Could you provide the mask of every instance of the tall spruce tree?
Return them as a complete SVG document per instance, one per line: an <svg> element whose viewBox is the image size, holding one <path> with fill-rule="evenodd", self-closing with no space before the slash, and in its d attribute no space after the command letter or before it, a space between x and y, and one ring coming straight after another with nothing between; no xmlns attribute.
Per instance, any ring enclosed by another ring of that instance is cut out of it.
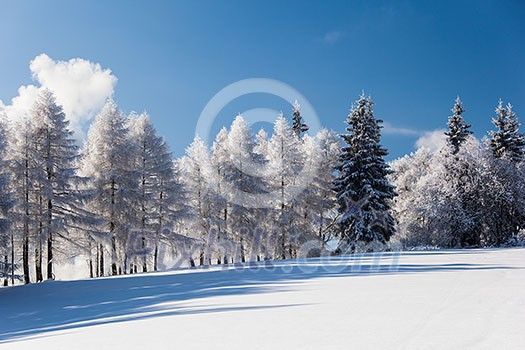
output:
<svg viewBox="0 0 525 350"><path fill-rule="evenodd" d="M461 102L459 95L455 101L454 107L451 111L454 113L449 117L448 122L449 131L445 132L445 134L447 137L447 143L451 148L453 154L458 154L460 146L472 133L470 129L471 126L465 122L462 116L465 111Z"/></svg>
<svg viewBox="0 0 525 350"><path fill-rule="evenodd" d="M479 244L480 204L476 197L477 180L479 182L479 162L475 154L479 147L475 145L477 141L470 135L474 134L470 129L470 125L466 123L462 115L465 110L459 97L457 97L454 106L451 110L453 114L448 119L448 125L449 129L445 134L447 138L447 147L442 149L440 156L440 161L444 167L443 180L443 187L447 193L443 199L448 202L448 207L453 208L453 213L447 221L450 227L451 236L450 247L476 246Z"/></svg>
<svg viewBox="0 0 525 350"><path fill-rule="evenodd" d="M339 228L341 240L340 247L354 247L355 243L359 241L368 243L374 241L385 243L395 233L394 221L390 211L391 203L396 194L393 185L389 183L388 176L393 172L383 158L388 154L387 150L380 145L381 129L381 120L375 118L373 110L374 103L371 98L362 94L353 106L347 120L348 125L346 129L348 133L341 136L345 144L334 169L339 173L334 181L334 188L338 204L339 217L337 221Z"/></svg>
<svg viewBox="0 0 525 350"><path fill-rule="evenodd" d="M497 116L491 120L496 128L496 131L488 131L491 137L490 142L494 157L499 158L507 158L518 164L523 160L525 152L525 136L519 133L519 128L520 124L516 115L513 111L512 105L509 103L506 107L503 107L503 102L500 100L495 111Z"/></svg>
<svg viewBox="0 0 525 350"><path fill-rule="evenodd" d="M298 138L301 138L303 134L309 130L309 126L307 124L303 123L303 118L302 118L300 106L297 100L295 100L293 106L292 118L293 124L292 129L293 127L294 132Z"/></svg>

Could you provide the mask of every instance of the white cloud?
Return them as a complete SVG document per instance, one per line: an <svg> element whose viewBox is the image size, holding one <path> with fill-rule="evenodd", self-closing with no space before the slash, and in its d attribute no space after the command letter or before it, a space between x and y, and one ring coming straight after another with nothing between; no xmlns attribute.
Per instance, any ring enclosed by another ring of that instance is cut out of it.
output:
<svg viewBox="0 0 525 350"><path fill-rule="evenodd" d="M391 124L387 122L383 122L383 133L386 134L392 135L413 136L422 136L425 132L423 131L400 127L396 127Z"/></svg>
<svg viewBox="0 0 525 350"><path fill-rule="evenodd" d="M333 44L340 40L344 35L344 33L340 31L331 31L329 32L328 32L324 35L322 41L328 44Z"/></svg>
<svg viewBox="0 0 525 350"><path fill-rule="evenodd" d="M4 110L10 119L19 120L25 116L32 106L39 91L44 88L48 88L54 93L58 103L62 105L70 124L71 129L75 131L76 137L81 139L85 136L84 128L87 124L98 112L104 104L107 98L112 96L117 79L109 69L103 69L100 65L81 58L75 58L68 61L55 61L45 54L39 54L30 64L30 68L33 78L40 86L31 85L21 86L18 91L18 96L14 97L9 105L5 105L0 101L0 110Z"/></svg>
<svg viewBox="0 0 525 350"><path fill-rule="evenodd" d="M433 152L439 150L445 143L446 138L444 132L446 131L443 129L439 129L427 131L423 130L419 130L401 127L397 127L387 122L383 122L383 133L387 135L395 135L411 137L418 137L414 145L416 149L422 148L426 148Z"/></svg>
<svg viewBox="0 0 525 350"><path fill-rule="evenodd" d="M433 152L439 150L444 145L446 141L445 130L441 129L436 129L438 130L428 131L424 132L422 136L418 138L415 144L416 148L426 148Z"/></svg>

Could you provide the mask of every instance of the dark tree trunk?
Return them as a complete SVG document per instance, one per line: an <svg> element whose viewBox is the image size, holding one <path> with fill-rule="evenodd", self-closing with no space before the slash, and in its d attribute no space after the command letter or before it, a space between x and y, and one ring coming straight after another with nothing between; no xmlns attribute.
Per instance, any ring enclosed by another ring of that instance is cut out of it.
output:
<svg viewBox="0 0 525 350"><path fill-rule="evenodd" d="M143 260L142 272L147 272L147 257L144 253ZM145 237L142 237L142 248L145 249L146 245L146 241Z"/></svg>
<svg viewBox="0 0 525 350"><path fill-rule="evenodd" d="M35 248L35 265L36 281L39 282L43 281L42 264L42 250L41 252L42 247L42 243L40 241L37 246L37 248Z"/></svg>
<svg viewBox="0 0 525 350"><path fill-rule="evenodd" d="M116 256L116 240L114 236L113 235L111 239L112 251L112 260L113 260L111 265L112 271L112 275L116 275L118 274L117 265L116 260L115 262ZM114 225L112 224L111 224L112 226Z"/></svg>
<svg viewBox="0 0 525 350"><path fill-rule="evenodd" d="M94 277L93 262L92 258L90 258L89 261L89 268L90 278L93 278Z"/></svg>
<svg viewBox="0 0 525 350"><path fill-rule="evenodd" d="M244 250L243 239L241 236L240 243L240 247L241 261L242 263L246 262L245 254Z"/></svg>
<svg viewBox="0 0 525 350"><path fill-rule="evenodd" d="M14 240L14 233L11 233L11 285L14 285L15 273L15 259Z"/></svg>
<svg viewBox="0 0 525 350"><path fill-rule="evenodd" d="M99 254L100 254L99 267L100 275L98 276L104 276L105 271L104 270L104 255L103 246L101 243L99 246L100 250Z"/></svg>
<svg viewBox="0 0 525 350"><path fill-rule="evenodd" d="M52 201L48 200L48 227L47 250L47 279L51 280L54 279L53 268L53 243L52 220Z"/></svg>
<svg viewBox="0 0 525 350"><path fill-rule="evenodd" d="M9 268L8 255L4 255L4 280L3 284L4 286L8 286L9 279L8 277L9 273L8 275Z"/></svg>
<svg viewBox="0 0 525 350"><path fill-rule="evenodd" d="M154 251L154 271L157 271L158 269L158 261L157 263L158 255L158 246L156 243Z"/></svg>
<svg viewBox="0 0 525 350"><path fill-rule="evenodd" d="M47 242L47 248L48 252L47 259L47 279L50 280L54 279L53 270L53 249L52 238L52 234L53 233L49 232L49 236Z"/></svg>
<svg viewBox="0 0 525 350"><path fill-rule="evenodd" d="M24 283L29 285L30 281L29 260L29 239L27 235L24 238L23 249L23 265Z"/></svg>

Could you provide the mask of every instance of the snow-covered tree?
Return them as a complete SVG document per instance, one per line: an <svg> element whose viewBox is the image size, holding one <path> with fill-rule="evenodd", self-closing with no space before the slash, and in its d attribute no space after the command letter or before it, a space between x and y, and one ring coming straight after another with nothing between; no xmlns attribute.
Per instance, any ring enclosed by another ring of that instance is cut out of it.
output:
<svg viewBox="0 0 525 350"><path fill-rule="evenodd" d="M102 218L101 233L92 237L97 242L98 270L97 275L105 275L105 252L109 250L111 258L111 271L113 275L126 271L128 261L126 253L129 229L138 226L136 209L134 205L137 199L138 177L137 172L134 168L137 151L137 143L129 137L128 128L128 119L118 108L114 101L108 100L105 106L95 119L89 130L87 139L83 150L81 166L81 174L91 179L91 186L94 192L93 198L89 201L89 209Z"/></svg>
<svg viewBox="0 0 525 350"><path fill-rule="evenodd" d="M33 185L37 178L37 173L38 165L42 163L37 157L38 157L33 140L32 126L29 118L25 118L14 127L12 137L9 154L9 164L13 179L11 183L11 188L16 202L13 209L12 220L12 228L18 232L18 240L22 247L22 266L24 283L30 283L31 279L29 266L30 262L29 256L30 246L30 242L34 241L34 235L36 224L35 216L36 210L35 198Z"/></svg>
<svg viewBox="0 0 525 350"><path fill-rule="evenodd" d="M340 153L340 143L338 135L325 129L321 129L314 138L307 135L303 137L304 164L300 174L301 181L305 182L307 185L303 191L297 196L298 207L297 212L297 221L299 229L303 236L303 240L307 240L312 244L318 240L320 250L332 238L335 231L331 229L336 212L336 206L335 193L332 188L332 184L335 178L333 169Z"/></svg>
<svg viewBox="0 0 525 350"><path fill-rule="evenodd" d="M496 109L496 117L492 121L496 128L496 131L489 131L491 138L485 142L483 157L482 186L482 194L478 199L482 204L483 213L480 217L483 224L483 230L481 240L484 245L500 245L506 243L518 234L519 230L525 227L525 207L523 199L525 195L525 174L521 171L520 166L524 159L525 143L524 135L519 132L519 123L516 115L513 111L512 105L508 104L505 109L501 100Z"/></svg>
<svg viewBox="0 0 525 350"><path fill-rule="evenodd" d="M254 152L258 155L263 162L267 159L268 151L268 136L267 132L263 129L261 128L256 135L255 140Z"/></svg>
<svg viewBox="0 0 525 350"><path fill-rule="evenodd" d="M472 133L470 129L470 125L466 123L462 115L465 111L461 102L459 95L455 101L454 106L452 110L453 114L449 116L448 123L449 130L445 134L447 137L447 144L450 146L452 154L458 153L460 146Z"/></svg>
<svg viewBox="0 0 525 350"><path fill-rule="evenodd" d="M491 120L496 128L496 131L488 131L491 137L490 144L495 158L507 158L517 163L523 161L525 152L525 136L519 132L519 128L520 124L511 104L510 103L504 108L501 99L495 111L497 116Z"/></svg>
<svg viewBox="0 0 525 350"><path fill-rule="evenodd" d="M249 251L248 247L252 246L251 240L258 223L259 208L264 207L264 203L260 203L261 194L265 192L264 181L261 173L262 165L260 158L255 151L255 147L254 136L249 125L240 114L234 120L230 128L226 145L226 151L229 157L224 166L224 172L225 184L227 187L227 197L230 208L227 223L230 233L237 238L238 246L238 259L243 262L246 261Z"/></svg>
<svg viewBox="0 0 525 350"><path fill-rule="evenodd" d="M230 156L228 148L228 131L224 126L217 135L212 147L212 165L215 170L213 176L216 181L212 181L213 190L212 203L213 211L215 215L214 225L216 228L217 251L216 256L218 264L224 263L228 263L230 258L229 254L232 253L233 238L229 233L229 228L228 228L230 207L228 200L228 190L225 178Z"/></svg>
<svg viewBox="0 0 525 350"><path fill-rule="evenodd" d="M298 138L301 138L303 134L309 130L309 126L307 124L303 123L303 119L302 119L300 106L297 100L295 100L293 105L293 109L292 116L293 125L292 127L295 133Z"/></svg>
<svg viewBox="0 0 525 350"><path fill-rule="evenodd" d="M397 196L394 201L393 210L397 226L397 233L396 237L405 247L418 246L437 246L443 241L448 241L440 236L435 236L444 233L433 228L436 223L435 217L438 216L440 202L429 198L435 198L436 191L441 190L440 185L434 186L437 176L433 154L427 148L420 148L414 153L398 159L391 163L393 174L391 175L392 181L396 188Z"/></svg>
<svg viewBox="0 0 525 350"><path fill-rule="evenodd" d="M480 150L478 142L472 138L468 138L462 145L455 156L451 156L449 147L445 146L440 152L432 153L427 149L420 149L412 155L403 157L392 164L394 171L392 178L397 190L398 195L395 200L394 209L400 241L405 247L420 246L428 246L449 247L477 245L480 230L479 219L480 209L476 199L480 196Z"/></svg>
<svg viewBox="0 0 525 350"><path fill-rule="evenodd" d="M479 162L480 152L479 143L471 135L470 125L466 124L462 115L465 111L458 96L452 110L453 114L448 121L449 130L445 134L447 138L447 147L443 148L439 154L441 163L444 167L444 173L442 181L443 187L449 189L447 199L451 208L455 206L455 215L451 215L449 222L451 234L450 246L475 246L479 244L479 219L480 210L479 203L476 199L480 176L480 166Z"/></svg>
<svg viewBox="0 0 525 350"><path fill-rule="evenodd" d="M9 168L9 164L7 159L8 153L8 135L9 131L8 124L2 115L0 115L0 251L2 259L0 262L0 278L4 278L4 285L7 286L10 277L12 285L14 284L15 274L15 230L10 230L11 220L11 210L14 204L14 200L10 186L11 176Z"/></svg>
<svg viewBox="0 0 525 350"><path fill-rule="evenodd" d="M69 233L76 228L78 224L89 221L89 213L81 209L83 196L76 188L78 181L75 165L78 154L78 149L72 136L73 132L69 128L69 122L66 118L61 106L57 104L51 91L44 89L36 100L31 114L33 123L32 132L36 153L32 156L37 156L40 161L38 172L39 176L33 183L39 204L38 231L38 237L47 240L47 279L54 279L53 264L55 258L54 249L54 241L69 240Z"/></svg>
<svg viewBox="0 0 525 350"><path fill-rule="evenodd" d="M298 202L300 193L305 189L308 184L301 181L297 181L301 171L305 163L305 154L303 150L303 141L297 137L294 130L282 115L275 121L273 133L268 144L268 164L266 176L266 180L269 190L274 194L272 200L269 204L274 213L273 223L274 227L278 234L275 250L274 257L283 259L294 256L297 249L297 245L296 238L300 235L297 219Z"/></svg>
<svg viewBox="0 0 525 350"><path fill-rule="evenodd" d="M337 194L337 200L339 207L339 215L338 222L341 240L340 248L345 250L354 246L357 241L369 242L376 241L384 244L394 233L394 221L390 212L391 202L395 195L394 187L387 178L393 172L383 158L387 155L387 150L380 145L381 129L380 125L382 121L374 117L372 99L362 94L353 106L347 120L348 125L346 129L348 133L341 136L345 143L335 168L338 174L334 182L334 189Z"/></svg>
<svg viewBox="0 0 525 350"><path fill-rule="evenodd" d="M525 176L519 167L510 159L505 157L501 158L494 157L493 148L486 141L482 158L481 185L477 199L481 205L481 214L478 216L481 222L480 239L480 243L485 246L500 245L508 243L517 236L519 230L525 228L525 205L523 199L525 196Z"/></svg>
<svg viewBox="0 0 525 350"><path fill-rule="evenodd" d="M212 181L215 171L211 161L211 156L208 148L201 138L197 136L186 150L186 155L179 160L179 164L181 171L181 179L187 191L187 200L191 215L191 220L188 220L188 228L187 232L188 236L198 239L201 243L198 259L202 266L205 262L205 248L209 240L209 236L214 225L216 216L214 215L213 200L215 195L213 191Z"/></svg>
<svg viewBox="0 0 525 350"><path fill-rule="evenodd" d="M164 228L172 228L175 222L186 215L185 192L176 177L172 155L164 139L158 135L147 113L139 115L132 115L129 122L129 136L136 143L137 151L134 157L134 169L138 177L138 185L136 198L134 203L138 216L139 226L135 227L134 234L139 234L139 247L134 247L136 254L141 255L143 273L148 270L148 255L152 255L153 270L157 270L158 262L159 242L169 240L169 237L163 236ZM137 265L131 267L136 271Z"/></svg>

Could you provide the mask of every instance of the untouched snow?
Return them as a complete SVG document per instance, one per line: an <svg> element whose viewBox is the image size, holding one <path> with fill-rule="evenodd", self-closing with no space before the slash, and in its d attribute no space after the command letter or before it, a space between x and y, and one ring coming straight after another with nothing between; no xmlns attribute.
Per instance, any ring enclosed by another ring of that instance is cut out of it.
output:
<svg viewBox="0 0 525 350"><path fill-rule="evenodd" d="M525 249L485 249L391 253L376 255L351 256L278 262L224 268L218 267L76 281L54 281L35 285L0 288L0 349L271 349L524 349L525 342Z"/></svg>

